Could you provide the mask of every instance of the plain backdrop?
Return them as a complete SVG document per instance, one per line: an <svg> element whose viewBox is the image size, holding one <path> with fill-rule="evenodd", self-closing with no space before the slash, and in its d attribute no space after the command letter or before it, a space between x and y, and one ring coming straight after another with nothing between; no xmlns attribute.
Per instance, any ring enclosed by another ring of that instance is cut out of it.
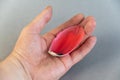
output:
<svg viewBox="0 0 120 80"><path fill-rule="evenodd" d="M51 5L53 8L53 16L51 20L44 29L42 33L44 33L56 27L60 24L64 22L76 14L81 13L85 14L86 16L91 15L95 17L97 22L97 27L95 33L94 31L94 35L96 35L98 40L96 45L94 49L90 52L90 54L86 56L83 60L71 68L71 69L67 74L60 79L63 80L120 80L120 0L0 0L0 58L3 59L7 56L9 55L13 48L22 28L24 27L30 22L34 19L34 17L38 15L47 5Z"/></svg>

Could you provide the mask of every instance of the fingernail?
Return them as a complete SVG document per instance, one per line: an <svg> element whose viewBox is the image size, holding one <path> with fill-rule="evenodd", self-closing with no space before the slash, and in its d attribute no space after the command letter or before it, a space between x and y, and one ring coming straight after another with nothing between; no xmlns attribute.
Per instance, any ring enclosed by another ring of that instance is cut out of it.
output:
<svg viewBox="0 0 120 80"><path fill-rule="evenodd" d="M52 6L47 6L45 9L49 12L50 11L52 11Z"/></svg>

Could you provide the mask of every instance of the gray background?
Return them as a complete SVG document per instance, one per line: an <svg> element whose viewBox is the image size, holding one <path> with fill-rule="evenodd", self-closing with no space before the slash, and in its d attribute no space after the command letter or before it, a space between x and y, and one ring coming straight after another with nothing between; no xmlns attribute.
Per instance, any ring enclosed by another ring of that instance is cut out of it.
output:
<svg viewBox="0 0 120 80"><path fill-rule="evenodd" d="M97 27L95 32L94 35L96 35L98 39L97 44L90 54L80 62L73 67L71 69L66 75L61 78L61 80L120 80L120 31L120 0L0 0L0 58L3 59L11 52L16 41L22 28L30 22L37 15L48 5L52 5L53 9L53 17L52 19L47 26L43 31L43 33L48 31L53 28L67 20L72 16L78 13L84 13L87 17L87 15L91 15L95 16L97 23Z"/></svg>

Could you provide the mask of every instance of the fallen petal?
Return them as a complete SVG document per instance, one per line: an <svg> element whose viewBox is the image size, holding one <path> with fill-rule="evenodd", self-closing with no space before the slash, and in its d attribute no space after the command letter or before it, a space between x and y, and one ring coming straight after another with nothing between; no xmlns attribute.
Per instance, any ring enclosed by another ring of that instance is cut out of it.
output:
<svg viewBox="0 0 120 80"><path fill-rule="evenodd" d="M85 33L83 27L79 26L80 25L76 25L74 26L70 26L70 27L65 29L58 34L54 40L53 40L48 52L50 54L54 56L62 56L66 55L70 53L78 47L82 41L84 37Z"/></svg>

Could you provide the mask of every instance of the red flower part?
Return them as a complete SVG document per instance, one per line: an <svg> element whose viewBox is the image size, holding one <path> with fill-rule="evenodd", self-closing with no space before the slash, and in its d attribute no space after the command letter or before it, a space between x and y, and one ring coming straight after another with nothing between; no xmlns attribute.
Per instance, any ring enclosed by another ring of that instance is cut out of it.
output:
<svg viewBox="0 0 120 80"><path fill-rule="evenodd" d="M67 28L60 32L52 42L50 47L48 53L54 56L62 56L66 55L70 53L78 47L82 41L84 37L85 33L83 27L78 25L74 25L76 26L71 26Z"/></svg>

